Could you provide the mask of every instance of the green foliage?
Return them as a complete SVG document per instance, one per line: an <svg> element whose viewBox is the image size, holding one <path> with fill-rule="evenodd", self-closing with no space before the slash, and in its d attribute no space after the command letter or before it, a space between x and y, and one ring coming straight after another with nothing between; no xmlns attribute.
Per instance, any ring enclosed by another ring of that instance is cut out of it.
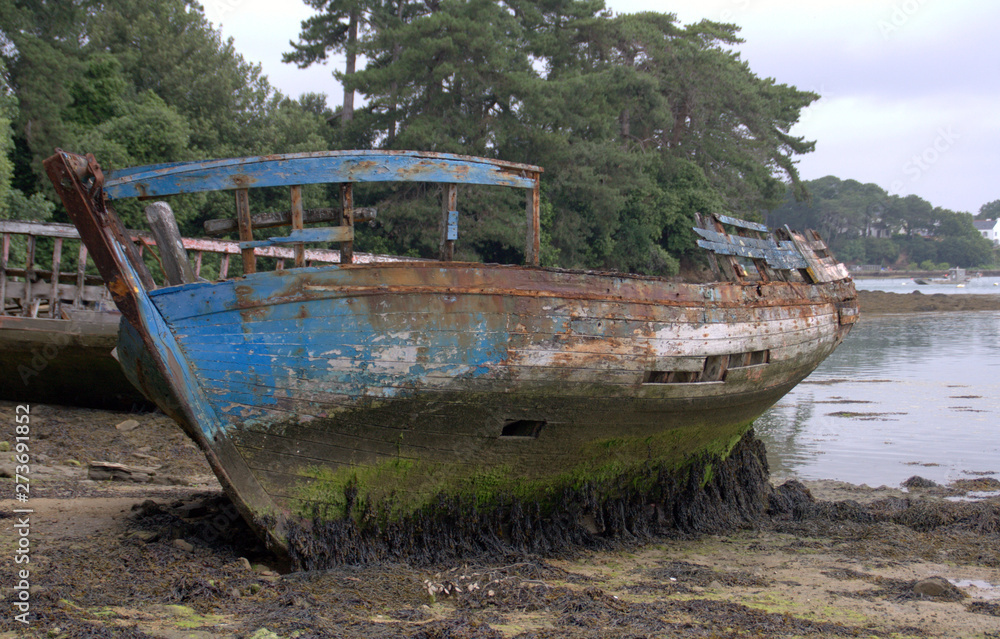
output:
<svg viewBox="0 0 1000 639"><path fill-rule="evenodd" d="M27 206L45 207L41 193L53 197L40 163L57 147L95 154L105 169L173 161L324 149L331 146L334 136L326 120L332 115L325 105L325 96L309 93L294 101L273 91L257 65L248 64L208 23L199 4L183 0L165 0L153 3L130 0L107 0L96 9L88 0L72 0L64 2L24 2L0 6L1 39L9 44L0 51L0 76L5 81L0 96L0 126L11 121L10 135L1 137L0 192L12 182L25 193L13 205L25 215ZM185 234L200 234L200 222L211 217L232 217L232 196L217 194L178 197L172 203ZM123 201L117 208L128 225L143 225L140 203ZM21 107L13 112L4 100L12 91ZM270 203L275 196L255 193L254 203ZM320 193L314 206L327 206L326 194Z"/></svg>
<svg viewBox="0 0 1000 639"><path fill-rule="evenodd" d="M46 221L52 218L56 205L39 193L34 194L30 197L26 196L18 189L9 189L5 200L0 207L0 219L22 220L29 221Z"/></svg>
<svg viewBox="0 0 1000 639"><path fill-rule="evenodd" d="M248 63L208 24L199 5L190 0L31 1L0 5L4 36L11 43L0 56L21 109L9 112L12 135L0 139L7 164L0 164L0 189L12 181L29 199L48 191L39 164L57 146L95 154L106 168L173 161L340 148L412 149L471 154L545 166L542 206L542 263L667 275L700 254L690 229L695 212L729 212L752 219L781 202L788 182L793 195L804 192L792 158L812 150L814 143L788 135L801 111L818 96L756 76L731 48L740 42L737 26L706 21L683 27L672 13L609 14L601 0L458 0L367 2L360 0L306 0L315 11L285 59L301 66L324 62L332 52L364 55L366 69L336 71L347 92L360 91L367 103L351 117L336 118L318 93L291 99L274 92L256 65ZM437 254L440 190L432 186L389 187L375 185L357 189L357 205L380 205L374 228L359 228L357 249L426 256ZM458 259L522 261L525 232L523 193L509 190L462 188ZM172 204L185 234L196 234L204 219L232 216L232 197L223 193L175 197ZM862 228L866 220L829 208L815 215L821 229ZM262 190L252 195L253 210L287 208L287 194ZM306 190L307 206L326 206L339 200L336 190L317 187ZM132 202L117 206L127 225L142 223L141 204ZM886 246L864 243L857 250L889 256ZM911 210L892 210L880 217L914 220ZM855 201L867 196L859 184Z"/></svg>
<svg viewBox="0 0 1000 639"><path fill-rule="evenodd" d="M904 197L891 196L876 185L828 176L804 184L812 194L809 201L797 201L790 187L783 203L768 215L768 223L773 226L786 224L795 228L813 228L818 229L841 260L861 263L904 266L908 263L953 265L963 267L970 267L990 263L992 245L974 228L972 215L935 207L915 194Z"/></svg>
<svg viewBox="0 0 1000 639"><path fill-rule="evenodd" d="M998 199L985 204L981 207L977 216L976 219L984 220L991 219L996 219L1000 218L1000 199Z"/></svg>

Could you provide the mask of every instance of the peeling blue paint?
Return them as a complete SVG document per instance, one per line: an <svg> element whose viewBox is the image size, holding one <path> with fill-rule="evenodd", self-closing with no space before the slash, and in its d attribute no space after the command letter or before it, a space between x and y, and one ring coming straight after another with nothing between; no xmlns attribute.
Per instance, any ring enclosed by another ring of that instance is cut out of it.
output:
<svg viewBox="0 0 1000 639"><path fill-rule="evenodd" d="M164 164L108 172L104 190L110 199L134 197L160 197L172 194L323 183L406 181L491 185L530 188L535 187L535 174L542 172L540 167L465 156L405 151L330 151Z"/></svg>

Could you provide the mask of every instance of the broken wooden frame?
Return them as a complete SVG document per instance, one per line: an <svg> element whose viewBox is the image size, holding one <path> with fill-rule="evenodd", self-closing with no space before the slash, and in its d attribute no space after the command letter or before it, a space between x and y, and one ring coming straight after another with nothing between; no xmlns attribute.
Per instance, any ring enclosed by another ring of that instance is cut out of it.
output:
<svg viewBox="0 0 1000 639"><path fill-rule="evenodd" d="M717 278L741 283L749 280L768 281L803 281L814 283L838 281L849 277L846 268L835 260L826 245L814 230L802 234L785 227L772 232L765 225L718 214L701 215L696 213L695 232L701 237L697 241L698 245L709 250L709 264ZM740 260L750 260L757 273L747 272ZM727 231L727 226L734 230Z"/></svg>
<svg viewBox="0 0 1000 639"><path fill-rule="evenodd" d="M70 313L92 309L102 304L112 305L111 297L101 277L88 271L89 255L76 227L70 224L0 220L0 233L2 244L0 255L0 297L3 301L0 315L65 319ZM220 255L219 278L226 279L231 256L242 254L239 245L235 241L180 238L182 250L193 253L193 264L188 263L186 281L195 281L201 277L204 253ZM340 251L316 249L302 252L303 265L340 263ZM255 256L275 259L278 270L284 267L286 260L296 259L295 250L287 247L266 247L255 249ZM163 241L144 232L127 231L134 245L141 258L146 247L158 248ZM53 238L51 266L48 270L38 267L38 238ZM25 236L26 255L23 264L12 264L12 247L16 236ZM76 265L74 270L66 272L64 256L67 250L76 251ZM168 251L156 259L166 268ZM372 261L371 255L360 255L358 262ZM184 268L177 264L176 269L181 272Z"/></svg>
<svg viewBox="0 0 1000 639"><path fill-rule="evenodd" d="M525 264L538 266L540 249L539 189L541 168L537 166L459 155L405 151L328 151L146 166L110 172L102 186L108 199L133 198L148 199L184 193L229 190L234 192L236 215L244 273L256 272L256 248L292 246L296 267L304 264L303 244L314 242L335 242L340 244L340 264L353 264L354 223L360 218L354 204L353 184L368 182L425 182L442 184L444 196L439 259L446 261L453 259L457 228L457 186L463 184L503 186L527 189ZM340 184L341 201L338 226L303 228L307 220L323 221L333 216L314 210L307 216L302 204L301 187L307 184ZM289 186L290 207L287 218L283 212L253 216L250 211L249 188ZM283 225L291 225L291 235L254 240L254 229ZM231 221L224 228L234 230Z"/></svg>
<svg viewBox="0 0 1000 639"><path fill-rule="evenodd" d="M67 312L87 310L103 302L110 305L111 298L100 277L87 273L88 252L75 227L70 224L46 223L1 220L0 227L2 238L2 252L0 256L0 297L3 301L0 315L35 318L44 317L64 319ZM36 267L38 238L52 238L53 247L49 270ZM25 264L12 264L12 247L16 236L25 237ZM63 252L75 249L77 256L76 269L64 272Z"/></svg>

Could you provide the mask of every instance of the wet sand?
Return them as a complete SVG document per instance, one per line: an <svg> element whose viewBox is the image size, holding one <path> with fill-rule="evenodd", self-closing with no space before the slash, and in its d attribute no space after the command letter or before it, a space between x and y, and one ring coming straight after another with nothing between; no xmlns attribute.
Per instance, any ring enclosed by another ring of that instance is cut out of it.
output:
<svg viewBox="0 0 1000 639"><path fill-rule="evenodd" d="M1000 496L978 502L948 501L976 490L996 491L990 480L950 487L868 488L833 482L784 483L773 493L768 514L752 525L723 534L614 540L601 549L570 549L545 556L513 554L434 565L389 564L292 573L258 544L221 491L202 456L170 420L156 413L136 414L32 405L30 571L31 626L23 627L11 613L18 594L14 561L7 559L0 574L5 610L0 620L0 636L73 637L457 637L1000 637ZM0 478L0 556L15 557L14 479ZM88 479L88 463L95 460L126 465L113 480ZM0 419L12 432L16 405L0 402ZM11 474L10 452L0 453L0 475Z"/></svg>

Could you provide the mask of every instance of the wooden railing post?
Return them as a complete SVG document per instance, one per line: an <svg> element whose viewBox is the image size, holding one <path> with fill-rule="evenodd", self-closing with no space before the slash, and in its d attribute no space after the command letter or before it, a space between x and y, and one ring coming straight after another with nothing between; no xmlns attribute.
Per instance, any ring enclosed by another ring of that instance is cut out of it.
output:
<svg viewBox="0 0 1000 639"><path fill-rule="evenodd" d="M162 264L166 277L168 285L172 286L195 282L197 278L195 273L190 264L175 217L169 205L164 202L154 202L146 207L144 211L151 230L157 243Z"/></svg>
<svg viewBox="0 0 1000 639"><path fill-rule="evenodd" d="M290 187L291 209L291 226L292 230L301 230L304 226L303 217L304 215L301 189L301 185L294 185ZM294 246L294 263L295 267L303 267L305 263L305 248L304 243L296 243Z"/></svg>
<svg viewBox="0 0 1000 639"><path fill-rule="evenodd" d="M340 185L342 211L341 226L350 226L353 230L354 222L353 184L348 182ZM340 242L340 248L341 264L349 264L353 263L353 240Z"/></svg>
<svg viewBox="0 0 1000 639"><path fill-rule="evenodd" d="M81 240L78 255L76 282L76 289L72 306L73 308L78 309L83 308L83 295L84 295L86 263L88 253L86 245Z"/></svg>
<svg viewBox="0 0 1000 639"><path fill-rule="evenodd" d="M22 302L24 316L28 317L32 317L32 281L34 277L35 239L35 235L27 235L27 251L25 271L25 275L24 298Z"/></svg>
<svg viewBox="0 0 1000 639"><path fill-rule="evenodd" d="M0 315L6 315L6 309L7 272L10 249L10 234L4 233L2 237L2 250L0 250L0 302L3 306L0 309Z"/></svg>
<svg viewBox="0 0 1000 639"><path fill-rule="evenodd" d="M252 225L249 208L248 189L236 189L235 196L240 241L248 242L253 240L253 234ZM242 256L244 274L251 274L256 272L256 258L253 248L246 248L241 250Z"/></svg>
<svg viewBox="0 0 1000 639"><path fill-rule="evenodd" d="M50 317L57 319L61 318L60 309L61 305L59 287L62 248L63 244L63 238L56 238L54 242L51 275L51 290L49 304Z"/></svg>
<svg viewBox="0 0 1000 639"><path fill-rule="evenodd" d="M445 184L442 203L441 238L439 244L439 260L444 261L451 261L454 257L454 249L457 236L458 213L457 208L457 184Z"/></svg>
<svg viewBox="0 0 1000 639"><path fill-rule="evenodd" d="M526 219L527 223L525 257L525 264L531 266L538 266L540 262L540 174L533 173L534 183L532 188L528 190L526 206Z"/></svg>

